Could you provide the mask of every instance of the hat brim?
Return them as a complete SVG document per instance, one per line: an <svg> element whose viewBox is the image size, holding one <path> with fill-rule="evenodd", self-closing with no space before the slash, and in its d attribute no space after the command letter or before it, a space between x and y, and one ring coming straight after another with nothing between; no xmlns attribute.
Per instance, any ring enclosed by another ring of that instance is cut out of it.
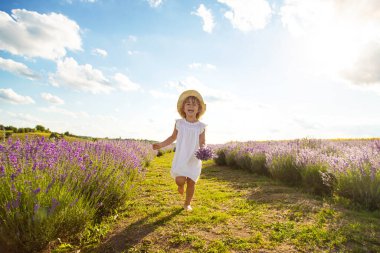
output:
<svg viewBox="0 0 380 253"><path fill-rule="evenodd" d="M187 98L192 96L196 97L199 101L201 105L202 109L199 113L199 118L205 113L206 109L206 105L203 100L202 95L201 97L200 93L195 90L186 90L188 91L184 91L180 96L177 103L177 110L179 114L180 114L182 118L185 118L185 115L183 115L182 108L183 104L186 99Z"/></svg>

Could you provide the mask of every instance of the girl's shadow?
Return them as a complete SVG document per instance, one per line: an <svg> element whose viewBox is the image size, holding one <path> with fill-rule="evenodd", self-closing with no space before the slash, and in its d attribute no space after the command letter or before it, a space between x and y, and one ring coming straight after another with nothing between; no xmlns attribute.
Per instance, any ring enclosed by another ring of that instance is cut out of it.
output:
<svg viewBox="0 0 380 253"><path fill-rule="evenodd" d="M99 247L95 251L100 253L122 252L131 248L143 240L146 236L155 231L158 227L163 226L169 221L184 210L180 208L174 211L168 215L161 218L152 222L147 221L157 216L162 212L158 211L153 213L129 225L125 229L118 233L113 235L109 238Z"/></svg>

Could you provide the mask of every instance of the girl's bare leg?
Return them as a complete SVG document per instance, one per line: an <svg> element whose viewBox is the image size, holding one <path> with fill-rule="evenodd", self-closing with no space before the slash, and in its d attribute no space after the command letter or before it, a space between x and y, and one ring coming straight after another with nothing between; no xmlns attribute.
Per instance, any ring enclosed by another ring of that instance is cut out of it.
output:
<svg viewBox="0 0 380 253"><path fill-rule="evenodd" d="M185 207L190 205L192 199L194 195L195 189L195 184L196 184L192 179L188 178L187 177L187 181L186 196Z"/></svg>
<svg viewBox="0 0 380 253"><path fill-rule="evenodd" d="M186 177L180 176L178 177L176 177L175 180L178 187L178 191L182 196L184 192L184 186L186 182Z"/></svg>

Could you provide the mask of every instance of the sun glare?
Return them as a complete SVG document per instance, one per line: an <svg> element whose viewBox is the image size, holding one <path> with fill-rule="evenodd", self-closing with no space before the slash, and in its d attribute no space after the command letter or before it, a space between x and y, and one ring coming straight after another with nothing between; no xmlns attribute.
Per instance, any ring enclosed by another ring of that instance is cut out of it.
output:
<svg viewBox="0 0 380 253"><path fill-rule="evenodd" d="M372 23L364 16L360 13L350 12L344 12L333 5L326 2L325 5L313 6L313 10L308 9L310 17L300 17L307 24L302 27L294 27L302 30L298 37L304 59L311 66L315 73L324 74L332 74L334 75L352 67L362 53L366 46L372 41L377 41L380 39L375 37L378 32L375 28L376 24ZM310 6L304 8L311 8Z"/></svg>

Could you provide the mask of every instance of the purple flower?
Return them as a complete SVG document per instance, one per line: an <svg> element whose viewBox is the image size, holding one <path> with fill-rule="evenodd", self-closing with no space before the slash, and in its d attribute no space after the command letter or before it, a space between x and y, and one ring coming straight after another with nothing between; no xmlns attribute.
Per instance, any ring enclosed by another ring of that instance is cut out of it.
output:
<svg viewBox="0 0 380 253"><path fill-rule="evenodd" d="M34 190L33 191L34 194L38 194L41 190L42 189L38 188Z"/></svg>
<svg viewBox="0 0 380 253"><path fill-rule="evenodd" d="M52 198L52 202L51 207L49 210L49 214L52 214L55 210L58 205L59 205L59 201L55 198Z"/></svg>
<svg viewBox="0 0 380 253"><path fill-rule="evenodd" d="M4 166L0 166L0 177L4 176L5 174L5 170Z"/></svg>
<svg viewBox="0 0 380 253"><path fill-rule="evenodd" d="M200 147L195 153L196 158L203 161L209 160L215 157L215 155L213 151L210 147L206 146L204 147Z"/></svg>

